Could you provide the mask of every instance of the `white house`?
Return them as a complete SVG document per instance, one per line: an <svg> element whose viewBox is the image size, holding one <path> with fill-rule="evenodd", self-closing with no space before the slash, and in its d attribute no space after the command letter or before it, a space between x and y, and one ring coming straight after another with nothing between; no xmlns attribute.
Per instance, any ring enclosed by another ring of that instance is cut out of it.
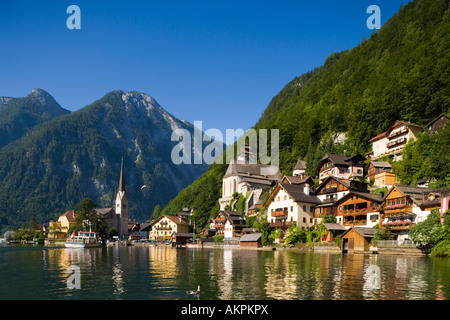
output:
<svg viewBox="0 0 450 320"><path fill-rule="evenodd" d="M314 225L314 207L317 205L322 203L311 191L311 187L309 183L297 184L278 183L266 201L264 206L268 208L267 219L272 227L287 229L290 225L295 225L303 227L308 227Z"/></svg>

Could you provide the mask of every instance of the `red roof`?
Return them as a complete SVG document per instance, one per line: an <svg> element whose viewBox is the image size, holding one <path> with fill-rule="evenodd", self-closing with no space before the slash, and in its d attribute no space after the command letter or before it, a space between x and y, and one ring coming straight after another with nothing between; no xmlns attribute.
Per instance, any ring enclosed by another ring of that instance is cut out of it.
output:
<svg viewBox="0 0 450 320"><path fill-rule="evenodd" d="M387 134L387 132L384 132L376 136L370 140L369 140L370 142L378 140L385 137Z"/></svg>

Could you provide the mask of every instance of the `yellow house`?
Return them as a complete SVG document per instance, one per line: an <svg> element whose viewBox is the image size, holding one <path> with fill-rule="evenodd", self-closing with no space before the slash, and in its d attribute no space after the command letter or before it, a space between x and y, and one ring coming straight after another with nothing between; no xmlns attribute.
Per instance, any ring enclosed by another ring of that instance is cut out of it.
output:
<svg viewBox="0 0 450 320"><path fill-rule="evenodd" d="M75 219L77 214L76 211L72 210L67 212L60 216L56 222L54 221L50 221L49 225L49 229L48 238L51 239L67 239L69 235L67 233L69 229L70 228L75 225Z"/></svg>
<svg viewBox="0 0 450 320"><path fill-rule="evenodd" d="M380 172L374 176L374 186L381 187L386 187L391 188L396 182L396 174L392 172Z"/></svg>
<svg viewBox="0 0 450 320"><path fill-rule="evenodd" d="M150 240L167 240L171 239L174 233L189 233L189 223L186 219L179 216L173 216L163 215L158 218L152 223L152 229L150 235Z"/></svg>

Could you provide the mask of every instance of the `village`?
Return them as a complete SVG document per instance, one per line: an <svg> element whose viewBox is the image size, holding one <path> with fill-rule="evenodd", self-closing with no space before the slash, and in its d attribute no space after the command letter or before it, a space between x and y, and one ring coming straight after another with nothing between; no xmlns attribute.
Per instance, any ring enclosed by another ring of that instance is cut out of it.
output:
<svg viewBox="0 0 450 320"><path fill-rule="evenodd" d="M217 246L263 248L262 231L245 222L264 219L273 231L270 248L285 246L289 233L296 227L307 230L322 225L319 244L333 244L338 236L341 242L336 250L349 253L358 252L368 253L376 250L371 243L377 230L389 229L396 244L416 250L409 237L411 227L425 220L433 209L438 209L442 213L448 210L448 199L450 195L450 188L429 188L429 181L425 179L419 181L417 186L398 185L391 164L387 161L378 161L381 157L390 156L393 161L401 160L401 152L410 139L416 139L416 135L421 132L432 134L444 126L449 118L443 114L424 128L406 121L397 121L385 132L371 139L372 151L366 155L332 154L326 154L315 169L317 174L316 183L312 177L306 175L306 161L299 159L292 171L292 175L281 175L280 171L270 176L261 174L265 165L251 161L254 156L249 146L244 146L236 159L232 160L222 180L222 196L218 201L221 207L216 216L210 219L206 228L197 234L195 224L190 219L195 208L184 208L182 212L171 215L163 215L143 223L128 218L128 203L123 162L121 168L118 191L113 208L95 208L96 213L102 217L109 230L116 230L115 241L109 241L110 246L120 243L137 244L162 244L172 246ZM69 236L77 215L76 210L70 210L59 217L57 221L50 221L46 231L48 241L65 241ZM240 211L236 210L236 203L240 194L245 202Z"/></svg>

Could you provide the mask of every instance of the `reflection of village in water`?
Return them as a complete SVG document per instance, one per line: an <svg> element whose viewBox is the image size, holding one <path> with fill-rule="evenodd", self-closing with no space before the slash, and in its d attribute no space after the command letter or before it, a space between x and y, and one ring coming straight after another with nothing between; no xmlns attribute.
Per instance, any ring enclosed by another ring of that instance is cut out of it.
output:
<svg viewBox="0 0 450 320"><path fill-rule="evenodd" d="M71 265L80 266L82 287L78 292L60 288L66 295L101 299L128 298L171 299L192 299L184 293L202 283L202 292L201 299L240 300L271 299L289 300L294 299L336 299L340 300L363 299L436 299L445 295L444 291L450 280L439 273L429 271L444 269L430 267L430 263L444 263L438 260L427 260L423 257L325 254L303 253L286 250L269 251L230 249L188 249L156 247L112 247L85 250L71 249L43 250L44 267L55 274L59 274L63 284L68 275L66 271Z"/></svg>

